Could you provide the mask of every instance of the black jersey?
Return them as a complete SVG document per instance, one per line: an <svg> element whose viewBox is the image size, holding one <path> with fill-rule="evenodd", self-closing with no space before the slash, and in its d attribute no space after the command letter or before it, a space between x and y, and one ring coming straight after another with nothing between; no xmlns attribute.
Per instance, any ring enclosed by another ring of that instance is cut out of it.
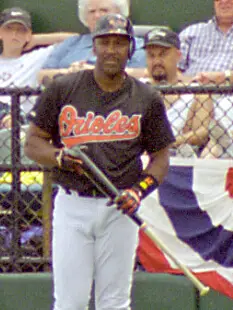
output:
<svg viewBox="0 0 233 310"><path fill-rule="evenodd" d="M127 188L136 182L142 170L141 156L144 151L151 152L157 151L169 145L174 139L166 114L163 102L157 91L152 86L147 85L132 77L127 76L121 89L114 92L103 92L95 81L92 69L64 76L54 81L48 89L39 97L30 117L33 122L52 136L54 145L70 147L77 144L85 145L87 154L119 189ZM86 178L78 176L71 172L54 169L54 179L56 183L75 189L81 192L92 186Z"/></svg>

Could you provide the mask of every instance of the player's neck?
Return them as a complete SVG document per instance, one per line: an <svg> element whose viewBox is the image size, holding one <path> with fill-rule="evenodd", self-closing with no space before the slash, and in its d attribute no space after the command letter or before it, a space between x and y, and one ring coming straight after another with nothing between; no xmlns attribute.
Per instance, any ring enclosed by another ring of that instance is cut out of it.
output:
<svg viewBox="0 0 233 310"><path fill-rule="evenodd" d="M94 70L94 77L96 82L101 89L106 92L114 92L120 89L122 86L126 77L126 74L123 72L113 76L113 77L108 76L102 72L98 70Z"/></svg>

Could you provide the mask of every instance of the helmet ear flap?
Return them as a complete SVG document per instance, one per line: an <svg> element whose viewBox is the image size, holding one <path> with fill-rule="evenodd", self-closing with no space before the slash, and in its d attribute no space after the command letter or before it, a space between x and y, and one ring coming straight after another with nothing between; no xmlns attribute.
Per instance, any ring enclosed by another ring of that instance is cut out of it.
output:
<svg viewBox="0 0 233 310"><path fill-rule="evenodd" d="M129 56L128 54L129 61L131 59L135 51L136 47L136 42L134 37L130 37L130 43Z"/></svg>

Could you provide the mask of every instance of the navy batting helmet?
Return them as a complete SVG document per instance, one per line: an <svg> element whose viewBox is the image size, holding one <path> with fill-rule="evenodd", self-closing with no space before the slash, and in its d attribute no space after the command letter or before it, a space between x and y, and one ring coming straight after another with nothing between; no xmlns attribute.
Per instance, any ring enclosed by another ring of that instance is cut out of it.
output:
<svg viewBox="0 0 233 310"><path fill-rule="evenodd" d="M135 42L133 26L130 20L122 15L118 14L109 14L103 16L98 20L94 31L92 35L92 39L94 40L95 38L100 37L111 34L122 35L126 36L130 39L130 44L129 59L131 58L135 50Z"/></svg>

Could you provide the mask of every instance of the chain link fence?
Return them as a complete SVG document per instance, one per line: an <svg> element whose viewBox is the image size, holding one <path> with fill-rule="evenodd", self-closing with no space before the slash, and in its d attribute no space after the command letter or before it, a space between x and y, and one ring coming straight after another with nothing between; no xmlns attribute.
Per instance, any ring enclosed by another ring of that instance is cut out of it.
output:
<svg viewBox="0 0 233 310"><path fill-rule="evenodd" d="M23 146L28 125L24 106L33 106L36 97L40 94L40 90L8 88L10 89L0 89L0 100L3 105L0 114L0 145L1 149L0 156L0 272L51 271L51 216L53 204L53 199L56 193L56 187L52 185L49 171L44 170L23 155ZM178 140L171 149L171 156L206 158L233 158L233 94L233 86L201 86L196 85L192 86L160 86L156 87L163 97L169 120ZM8 105L6 109L5 102Z"/></svg>
<svg viewBox="0 0 233 310"><path fill-rule="evenodd" d="M28 89L12 89L0 89L0 98L3 109L1 120L0 139L0 145L1 149L0 156L0 252L0 268L1 272L13 272L50 270L51 255L50 250L51 215L52 197L52 188L49 171L43 171L42 168L31 161L23 154L23 146L28 125L24 105L31 106L34 104L36 96L40 95L40 91ZM4 106L8 102L8 109Z"/></svg>

